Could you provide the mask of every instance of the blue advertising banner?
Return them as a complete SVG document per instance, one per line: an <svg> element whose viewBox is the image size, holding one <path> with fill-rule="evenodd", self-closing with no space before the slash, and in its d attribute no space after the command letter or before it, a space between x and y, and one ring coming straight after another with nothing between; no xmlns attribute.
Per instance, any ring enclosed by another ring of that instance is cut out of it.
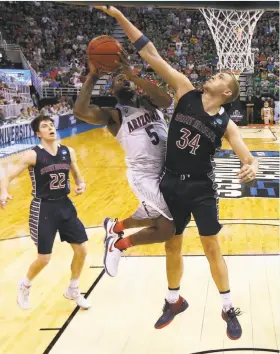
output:
<svg viewBox="0 0 280 354"><path fill-rule="evenodd" d="M31 74L30 70L16 69L0 69L0 78L1 80L9 85L12 83L19 85L23 85L30 86L32 85Z"/></svg>

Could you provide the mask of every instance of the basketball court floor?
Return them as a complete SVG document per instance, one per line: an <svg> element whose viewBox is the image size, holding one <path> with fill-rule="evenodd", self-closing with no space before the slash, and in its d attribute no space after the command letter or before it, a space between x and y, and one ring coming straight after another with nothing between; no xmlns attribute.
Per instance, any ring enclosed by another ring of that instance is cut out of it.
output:
<svg viewBox="0 0 280 354"><path fill-rule="evenodd" d="M123 153L115 140L104 128L88 130L83 124L61 136L63 144L73 147L76 151L80 167L87 184L87 192L78 198L72 192L71 197L88 232L88 257L81 280L81 289L92 304L92 308L87 311L79 310L74 303L64 298L62 294L69 281L72 252L69 246L56 240L52 261L34 282L31 293L31 311L20 310L16 302L17 283L37 254L29 235L28 220L31 186L28 173L24 173L12 183L10 190L13 200L5 211L0 210L1 229L0 244L0 354L77 354L179 354L227 352L243 353L270 352L280 353L280 271L279 206L279 129L260 126L239 129L249 147L260 160L260 169L255 182L241 186L235 176L241 164L225 142L216 159L216 173L220 196L220 220L224 226L220 234L222 248L229 269L234 305L243 311L240 321L243 328L243 337L237 341L230 341L225 334L226 327L221 317L220 297L213 283L207 261L203 254L197 230L192 220L185 232L183 249L185 270L181 287L181 293L191 305L188 310L175 318L172 324L161 330L155 330L153 325L161 313L167 288L165 273L164 245L160 244L130 249L121 260L118 276L112 279L105 274L102 266L104 233L101 225L105 216L124 218L133 213L138 203L128 186L126 179ZM11 167L20 157L19 153L0 159L0 174L4 167ZM22 145L32 145L32 141L22 141Z"/></svg>

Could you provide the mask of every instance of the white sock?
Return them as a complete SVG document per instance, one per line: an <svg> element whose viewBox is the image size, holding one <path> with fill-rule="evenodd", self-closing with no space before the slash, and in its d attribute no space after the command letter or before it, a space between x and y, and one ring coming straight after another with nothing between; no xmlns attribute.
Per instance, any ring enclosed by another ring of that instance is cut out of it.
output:
<svg viewBox="0 0 280 354"><path fill-rule="evenodd" d="M23 278L23 283L25 287L30 287L32 284L30 280L26 277Z"/></svg>
<svg viewBox="0 0 280 354"><path fill-rule="evenodd" d="M168 290L167 297L167 301L170 303L175 303L179 300L179 296L180 288L172 289L169 288Z"/></svg>
<svg viewBox="0 0 280 354"><path fill-rule="evenodd" d="M227 312L231 308L233 307L232 302L231 293L229 290L228 292L222 293L220 293L222 302L223 310L225 312Z"/></svg>
<svg viewBox="0 0 280 354"><path fill-rule="evenodd" d="M70 288L78 288L79 286L79 279L71 279L70 282Z"/></svg>

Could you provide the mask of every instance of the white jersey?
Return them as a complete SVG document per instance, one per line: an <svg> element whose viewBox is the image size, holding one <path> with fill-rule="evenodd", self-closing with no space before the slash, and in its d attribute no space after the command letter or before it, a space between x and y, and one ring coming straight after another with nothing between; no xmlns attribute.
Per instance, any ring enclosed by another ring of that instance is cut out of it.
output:
<svg viewBox="0 0 280 354"><path fill-rule="evenodd" d="M274 120L273 119L273 110L269 107L264 107L263 109L262 107L262 112L264 119L264 123L266 124L270 124L270 121Z"/></svg>
<svg viewBox="0 0 280 354"><path fill-rule="evenodd" d="M275 101L274 116L274 120L275 122L279 122L279 101Z"/></svg>
<svg viewBox="0 0 280 354"><path fill-rule="evenodd" d="M263 112L264 118L266 118L271 119L272 115L272 109L269 107L265 107L263 108Z"/></svg>
<svg viewBox="0 0 280 354"><path fill-rule="evenodd" d="M125 106L119 104L115 107L120 110L122 117L122 124L116 137L125 152L126 158L125 158L128 168L134 170L140 170L152 168L158 166L163 167L165 159L167 139L167 126L162 112L157 109L148 110L142 106L139 107Z"/></svg>
<svg viewBox="0 0 280 354"><path fill-rule="evenodd" d="M149 110L142 106L139 107L125 106L119 104L115 107L120 110L122 118L122 124L116 137L123 148L126 156L125 160L128 168L127 173L128 181L130 186L141 203L132 217L136 219L156 219L161 215L171 220L172 217L159 187L160 183L160 177L164 166L167 140L167 126L162 113L156 109Z"/></svg>

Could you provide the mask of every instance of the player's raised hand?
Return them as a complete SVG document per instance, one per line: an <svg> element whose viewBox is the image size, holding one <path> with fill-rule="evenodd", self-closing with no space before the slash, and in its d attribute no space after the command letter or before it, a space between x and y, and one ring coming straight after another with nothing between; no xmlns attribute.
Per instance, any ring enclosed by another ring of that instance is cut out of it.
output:
<svg viewBox="0 0 280 354"><path fill-rule="evenodd" d="M134 75L134 74L130 66L129 60L129 56L127 52L123 49L122 51L118 53L120 60L121 61L115 61L116 64L119 70L120 68L128 78L129 79L131 79Z"/></svg>
<svg viewBox="0 0 280 354"><path fill-rule="evenodd" d="M112 6L108 5L104 6L95 6L93 7L104 12L107 14L112 17L116 17L122 13L116 8Z"/></svg>
<svg viewBox="0 0 280 354"><path fill-rule="evenodd" d="M242 182L249 182L255 179L257 171L257 166L253 164L252 165L246 164L244 164L242 168L240 170L237 175L241 183Z"/></svg>
<svg viewBox="0 0 280 354"><path fill-rule="evenodd" d="M96 68L94 64L94 63L89 60L88 61L89 71L91 72L88 74L92 76L95 75L99 77L100 77L106 74L107 73L106 71L102 71L102 69L100 68Z"/></svg>
<svg viewBox="0 0 280 354"><path fill-rule="evenodd" d="M75 189L76 195L80 195L85 192L86 188L86 184L84 183L80 183Z"/></svg>
<svg viewBox="0 0 280 354"><path fill-rule="evenodd" d="M5 209L9 200L13 200L12 199L11 195L7 192L1 192L0 195L0 207L3 209Z"/></svg>

